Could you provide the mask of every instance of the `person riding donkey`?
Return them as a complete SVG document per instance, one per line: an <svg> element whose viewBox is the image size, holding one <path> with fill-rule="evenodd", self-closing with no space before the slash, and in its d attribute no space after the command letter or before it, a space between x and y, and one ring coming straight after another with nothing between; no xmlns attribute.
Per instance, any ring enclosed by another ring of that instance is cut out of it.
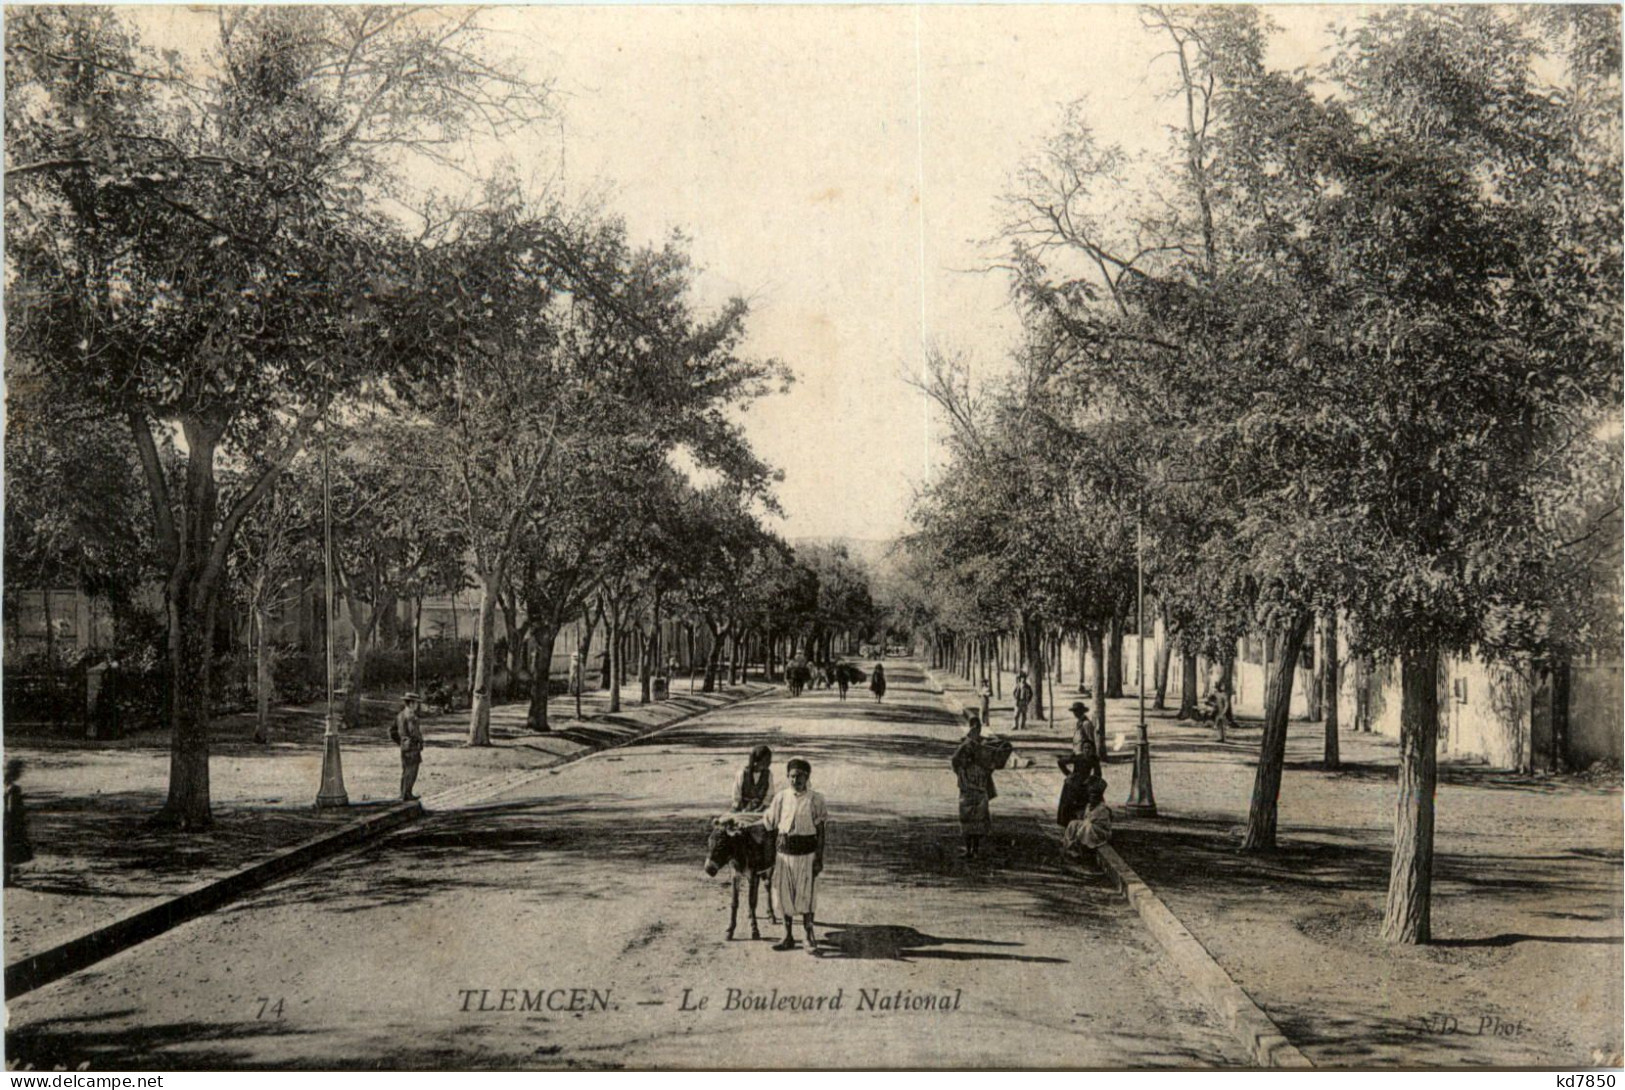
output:
<svg viewBox="0 0 1625 1090"><path fill-rule="evenodd" d="M756 915L758 887L765 881L768 892L768 914L771 921L778 922L771 876L776 864L774 838L764 823L764 813L773 797L772 752L767 745L757 745L751 751L746 765L735 780L730 812L713 821L707 848L706 873L713 877L724 866L732 864L734 874L728 938L732 940L736 931L741 885L748 882L751 938L760 938Z"/></svg>

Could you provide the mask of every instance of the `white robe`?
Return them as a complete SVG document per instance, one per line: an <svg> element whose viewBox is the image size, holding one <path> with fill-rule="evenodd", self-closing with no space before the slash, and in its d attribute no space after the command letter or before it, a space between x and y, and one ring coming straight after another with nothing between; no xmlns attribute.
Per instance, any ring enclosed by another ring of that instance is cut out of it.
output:
<svg viewBox="0 0 1625 1090"><path fill-rule="evenodd" d="M773 879L774 906L782 913L790 917L814 914L816 901L814 867L816 854L792 855L781 852L776 856ZM791 786L777 792L764 815L764 826L769 830L791 836L813 836L827 820L827 809L823 796L812 789L798 796Z"/></svg>

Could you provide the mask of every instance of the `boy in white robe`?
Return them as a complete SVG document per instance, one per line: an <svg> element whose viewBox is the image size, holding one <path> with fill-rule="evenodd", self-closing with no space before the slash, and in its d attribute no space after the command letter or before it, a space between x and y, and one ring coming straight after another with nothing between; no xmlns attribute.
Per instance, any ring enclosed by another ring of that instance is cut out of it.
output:
<svg viewBox="0 0 1625 1090"><path fill-rule="evenodd" d="M780 790L774 797L764 816L764 828L777 834L777 854L773 878L774 903L783 915L786 931L785 939L773 947L777 950L789 950L795 947L792 926L795 915L802 917L809 953L819 953L814 928L816 878L823 869L827 807L821 794L810 789L810 763L797 757L787 763L787 773L791 786Z"/></svg>

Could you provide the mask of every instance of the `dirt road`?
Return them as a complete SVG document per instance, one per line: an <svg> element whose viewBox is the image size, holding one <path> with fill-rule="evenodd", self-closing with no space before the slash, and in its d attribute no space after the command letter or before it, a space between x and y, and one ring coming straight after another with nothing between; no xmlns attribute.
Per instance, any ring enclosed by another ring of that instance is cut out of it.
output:
<svg viewBox="0 0 1625 1090"><path fill-rule="evenodd" d="M1053 800L1030 797L1020 777L1002 778L989 863L960 860L954 782L947 761L959 731L914 668L896 663L885 703L856 688L844 704L831 691L753 701L557 771L503 798L447 814L322 866L11 1003L7 1056L18 1064L93 1068L940 1067L1111 1067L1240 1065L1247 1061L1238 1044L1191 992L1103 879L1085 881L1059 868L1042 826ZM764 921L762 941L726 941L727 886L701 870L706 824L727 805L732 780L752 744L771 745L777 781L789 756L806 756L831 811L828 862L818 893L824 955L772 950L778 930ZM1026 778L1042 786L1054 778L1041 768Z"/></svg>

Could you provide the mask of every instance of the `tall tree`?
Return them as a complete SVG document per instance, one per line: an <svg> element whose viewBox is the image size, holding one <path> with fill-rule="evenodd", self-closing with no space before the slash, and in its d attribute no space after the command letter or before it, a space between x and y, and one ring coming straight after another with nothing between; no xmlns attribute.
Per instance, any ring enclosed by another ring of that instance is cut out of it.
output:
<svg viewBox="0 0 1625 1090"><path fill-rule="evenodd" d="M502 126L527 120L539 100L527 85L480 59L473 15L430 16L382 8L247 8L222 11L210 58L156 55L113 8L35 8L6 21L7 261L12 280L8 354L47 381L76 389L128 428L144 472L165 583L171 683L172 742L169 796L157 821L194 830L210 824L208 742L209 642L231 545L244 519L303 448L321 414L411 352L413 317L394 264L397 229L368 211L367 197L389 181L403 152L435 153L473 118ZM184 471L171 475L160 458L160 435L172 430L185 450ZM224 461L249 467L239 487L222 495L217 467Z"/></svg>

